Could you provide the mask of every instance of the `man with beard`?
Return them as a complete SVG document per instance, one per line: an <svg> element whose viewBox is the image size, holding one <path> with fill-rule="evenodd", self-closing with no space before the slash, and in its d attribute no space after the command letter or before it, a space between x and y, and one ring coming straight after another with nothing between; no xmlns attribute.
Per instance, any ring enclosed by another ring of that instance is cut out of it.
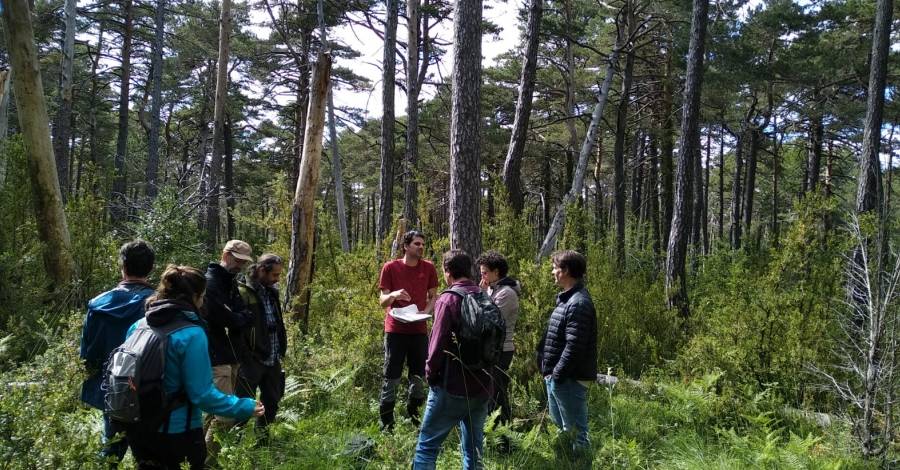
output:
<svg viewBox="0 0 900 470"><path fill-rule="evenodd" d="M419 425L419 409L426 399L426 388L424 380L428 343L426 321L402 322L391 314L392 309L415 305L420 312L429 313L433 310L438 282L434 264L424 259L425 237L421 232L413 230L403 235L403 257L385 263L381 271L379 283L380 294L379 303L386 311L384 348L385 354L384 379L380 397L380 417L383 431L391 431L394 425L394 410L397 388L401 379L404 363L408 364L409 394L407 404L407 413L415 425Z"/></svg>

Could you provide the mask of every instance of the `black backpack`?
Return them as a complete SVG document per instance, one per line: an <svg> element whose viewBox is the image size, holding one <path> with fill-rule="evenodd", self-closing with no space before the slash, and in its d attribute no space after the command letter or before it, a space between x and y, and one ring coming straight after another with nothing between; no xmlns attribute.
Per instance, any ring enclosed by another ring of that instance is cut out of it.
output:
<svg viewBox="0 0 900 470"><path fill-rule="evenodd" d="M105 413L114 422L126 430L142 430L154 432L164 424L168 427L168 419L171 412L180 405L188 404L188 427L190 423L190 404L183 390L172 395L166 394L163 383L165 375L166 353L170 334L196 324L185 319L178 318L156 328L147 324L146 319L141 320L133 332L122 345L111 352L106 366L103 387L105 391Z"/></svg>
<svg viewBox="0 0 900 470"><path fill-rule="evenodd" d="M454 332L458 346L460 363L467 369L490 369L499 364L506 333L506 326L500 310L487 293L482 291L471 293L462 288L456 287L442 291L455 294L461 297L460 314L460 326L458 331Z"/></svg>

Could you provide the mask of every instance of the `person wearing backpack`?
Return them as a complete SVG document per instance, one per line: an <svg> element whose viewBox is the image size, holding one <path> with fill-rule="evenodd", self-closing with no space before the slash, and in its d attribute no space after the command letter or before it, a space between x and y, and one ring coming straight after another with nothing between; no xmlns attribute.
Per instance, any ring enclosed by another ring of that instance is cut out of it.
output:
<svg viewBox="0 0 900 470"><path fill-rule="evenodd" d="M155 291L148 281L148 277L152 271L155 259L155 252L149 244L142 240L135 240L121 245L119 252L122 280L115 288L100 294L89 301L82 333L80 355L86 366L89 375L82 385L81 400L93 408L104 410L104 393L102 387L104 365L111 351L124 341L128 328L136 321L143 317L145 300ZM124 438L115 439L118 430L104 413L103 421L102 448L99 455L104 460L120 462L128 449Z"/></svg>
<svg viewBox="0 0 900 470"><path fill-rule="evenodd" d="M282 258L275 254L265 253L260 256L255 264L249 268L249 275L245 281L238 284L239 291L246 305L253 315L254 321L244 332L247 352L241 360L240 373L236 394L242 397L254 397L258 388L267 413L256 421L258 428L263 428L274 421L285 386L285 375L280 362L285 356L287 345L287 337L281 310L278 290L276 286L280 279L284 265Z"/></svg>
<svg viewBox="0 0 900 470"><path fill-rule="evenodd" d="M511 419L511 411L508 394L509 382L508 371L515 351L514 340L515 325L519 314L519 296L521 292L521 284L516 280L508 276L509 267L506 259L497 251L491 250L478 257L476 263L479 267L481 278L480 286L491 298L501 312L506 328L502 352L499 363L493 371L495 388L491 404L492 409L499 407L501 412L496 422L503 424L509 423Z"/></svg>
<svg viewBox="0 0 900 470"><path fill-rule="evenodd" d="M443 275L448 287L438 298L435 304L435 316L428 348L428 357L426 363L426 379L430 387L413 462L413 470L433 470L443 442L456 425L461 427L462 466L466 470L482 468L482 448L484 427L488 410L488 403L492 394L492 378L489 367L478 368L466 366L463 359L470 355L461 347L463 323L463 305L474 295L484 295L478 285L470 279L474 261L465 251L451 250L443 255ZM498 337L503 337L501 327ZM497 340L497 350L502 342Z"/></svg>
<svg viewBox="0 0 900 470"><path fill-rule="evenodd" d="M576 461L589 458L590 444L588 435L587 394L589 386L597 380L597 321L596 312L590 295L584 284L583 278L586 271L586 258L580 253L570 250L555 252L551 258L554 281L562 291L556 296L556 305L550 316L546 333L538 346L538 363L546 385L549 413L552 420L562 432L557 440L567 456L571 452Z"/></svg>
<svg viewBox="0 0 900 470"><path fill-rule="evenodd" d="M166 396L165 404L176 403L156 410L141 410L142 421L129 426L126 432L128 443L139 469L161 468L178 470L183 461L187 461L192 469L204 469L206 450L201 417L202 411L241 420L265 414L264 406L254 400L223 393L214 386L204 321L199 317L198 311L203 302L206 280L202 272L192 267L169 265L163 274L156 292L148 301L146 315L129 329L128 338L147 327L167 332L164 343L162 386ZM159 413L163 424L157 427L154 420L147 419L147 413ZM147 381L141 379L139 387L143 387ZM172 328L173 321L180 324Z"/></svg>

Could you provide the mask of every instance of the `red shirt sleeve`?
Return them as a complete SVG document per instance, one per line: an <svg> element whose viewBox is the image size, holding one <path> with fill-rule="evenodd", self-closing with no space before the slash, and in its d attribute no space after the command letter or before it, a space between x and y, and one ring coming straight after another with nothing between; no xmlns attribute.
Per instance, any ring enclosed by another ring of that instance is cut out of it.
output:
<svg viewBox="0 0 900 470"><path fill-rule="evenodd" d="M393 291L392 279L391 272L390 268L391 262L389 262L384 264L381 270L379 281L379 290L386 290Z"/></svg>

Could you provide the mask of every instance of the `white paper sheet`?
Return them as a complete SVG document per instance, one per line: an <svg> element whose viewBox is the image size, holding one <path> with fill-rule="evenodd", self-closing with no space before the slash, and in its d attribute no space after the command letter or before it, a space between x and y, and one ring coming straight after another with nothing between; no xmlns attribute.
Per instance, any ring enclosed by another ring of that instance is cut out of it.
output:
<svg viewBox="0 0 900 470"><path fill-rule="evenodd" d="M408 323L426 320L432 315L420 312L415 304L400 308L392 308L389 314L397 320L404 323Z"/></svg>

